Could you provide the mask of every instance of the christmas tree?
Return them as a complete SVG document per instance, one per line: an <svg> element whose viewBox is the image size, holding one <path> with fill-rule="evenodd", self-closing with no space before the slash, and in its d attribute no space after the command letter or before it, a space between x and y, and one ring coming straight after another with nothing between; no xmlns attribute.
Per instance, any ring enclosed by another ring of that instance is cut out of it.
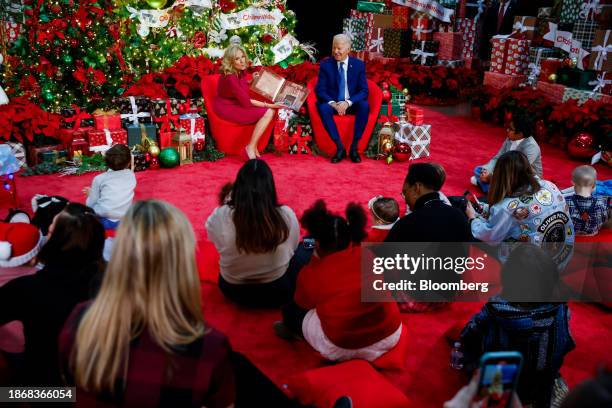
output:
<svg viewBox="0 0 612 408"><path fill-rule="evenodd" d="M177 0L166 5L166 0L24 0L24 33L11 45L9 61L10 69L6 82L9 95L26 95L46 109L54 111L73 104L90 109L110 105L113 97L120 96L129 85L146 73L159 72L172 65L185 55L194 57L204 55L214 59L220 57L230 42L241 42L255 65L277 65L286 66L302 62L309 48L299 44L292 34L296 21L294 13L286 9L285 0Z"/></svg>

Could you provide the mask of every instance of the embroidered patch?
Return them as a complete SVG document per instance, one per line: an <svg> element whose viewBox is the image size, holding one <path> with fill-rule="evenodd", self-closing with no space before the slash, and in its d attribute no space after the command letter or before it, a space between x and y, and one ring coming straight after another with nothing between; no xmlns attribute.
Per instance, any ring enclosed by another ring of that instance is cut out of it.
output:
<svg viewBox="0 0 612 408"><path fill-rule="evenodd" d="M535 218L533 221L536 226L539 226L541 224L542 220L541 218Z"/></svg>
<svg viewBox="0 0 612 408"><path fill-rule="evenodd" d="M553 201L553 197L552 192L546 189L540 189L535 195L536 200L541 204L547 206L551 205Z"/></svg>
<svg viewBox="0 0 612 408"><path fill-rule="evenodd" d="M565 227L569 220L569 219L565 213L558 211L549 216L540 224L538 228L538 232L543 233L543 242L564 242L565 236Z"/></svg>
<svg viewBox="0 0 612 408"><path fill-rule="evenodd" d="M571 226L567 226L567 231L566 229L567 235L568 236L572 236L573 234L573 232Z"/></svg>
<svg viewBox="0 0 612 408"><path fill-rule="evenodd" d="M519 237L519 241L522 242L528 242L529 240L529 236L526 234L521 234Z"/></svg>
<svg viewBox="0 0 612 408"><path fill-rule="evenodd" d="M534 196L525 194L525 195L520 196L519 200L524 204L528 204L532 202L533 201L533 197Z"/></svg>
<svg viewBox="0 0 612 408"><path fill-rule="evenodd" d="M511 210L513 210L517 208L519 204L519 201L517 200L513 200L508 204L507 208Z"/></svg>
<svg viewBox="0 0 612 408"><path fill-rule="evenodd" d="M515 210L513 214L514 217L519 220L522 220L528 217L529 215L529 210L525 207L520 207Z"/></svg>
<svg viewBox="0 0 612 408"><path fill-rule="evenodd" d="M530 206L530 211L535 215L541 214L542 208L539 204L535 203Z"/></svg>
<svg viewBox="0 0 612 408"><path fill-rule="evenodd" d="M522 224L518 227L520 227L522 233L530 231L530 228L528 224Z"/></svg>

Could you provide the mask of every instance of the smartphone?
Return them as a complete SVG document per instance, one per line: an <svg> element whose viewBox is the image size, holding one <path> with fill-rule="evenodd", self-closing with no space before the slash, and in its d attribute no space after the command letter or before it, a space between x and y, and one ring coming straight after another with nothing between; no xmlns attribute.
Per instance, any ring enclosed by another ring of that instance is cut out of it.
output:
<svg viewBox="0 0 612 408"><path fill-rule="evenodd" d="M313 238L304 238L303 240L304 248L307 249L314 249L315 247L315 239Z"/></svg>
<svg viewBox="0 0 612 408"><path fill-rule="evenodd" d="M481 357L480 364L480 377L478 387L478 392L479 398L486 399L485 407L507 408L511 406L513 395L516 390L522 366L522 355L518 352L490 352L485 354Z"/></svg>
<svg viewBox="0 0 612 408"><path fill-rule="evenodd" d="M467 201L471 203L475 211L480 214L483 212L483 206L474 194L469 191L466 190L464 194L464 198L465 197Z"/></svg>

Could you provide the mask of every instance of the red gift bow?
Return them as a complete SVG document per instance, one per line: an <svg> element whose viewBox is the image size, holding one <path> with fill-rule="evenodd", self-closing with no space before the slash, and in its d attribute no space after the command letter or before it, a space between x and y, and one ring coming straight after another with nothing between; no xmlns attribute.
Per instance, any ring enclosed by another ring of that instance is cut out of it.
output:
<svg viewBox="0 0 612 408"><path fill-rule="evenodd" d="M167 98L166 103L166 114L160 117L155 117L153 122L161 123L160 129L160 133L171 132L171 124L177 127L178 120L180 115L173 115L171 112L171 102Z"/></svg>
<svg viewBox="0 0 612 408"><path fill-rule="evenodd" d="M87 119L91 119L94 117L93 116L85 111L82 111L77 105L73 104L72 103L71 107L76 113L72 116L68 118L64 118L64 122L67 123L74 123L73 129L74 128L76 129L81 127L82 120Z"/></svg>
<svg viewBox="0 0 612 408"><path fill-rule="evenodd" d="M298 125L295 133L290 136L289 143L290 145L297 144L297 153L300 154L304 149L307 153L311 153L311 150L307 143L307 142L311 141L312 137L310 135L306 136L302 136L302 129L301 125Z"/></svg>

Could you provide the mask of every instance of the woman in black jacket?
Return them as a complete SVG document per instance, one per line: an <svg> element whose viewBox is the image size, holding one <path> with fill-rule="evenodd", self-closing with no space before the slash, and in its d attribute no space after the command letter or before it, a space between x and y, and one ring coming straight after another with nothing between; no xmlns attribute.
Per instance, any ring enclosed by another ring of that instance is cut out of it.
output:
<svg viewBox="0 0 612 408"><path fill-rule="evenodd" d="M21 321L24 327L25 343L24 364L17 368L19 384L26 386L54 386L61 385L58 362L58 336L63 325L75 305L93 297L103 269L102 253L104 244L104 230L92 209L77 203L69 203L62 212L57 215L49 229L49 239L39 253L38 260L44 265L43 269L32 275L16 278L0 288L0 326L12 321Z"/></svg>

